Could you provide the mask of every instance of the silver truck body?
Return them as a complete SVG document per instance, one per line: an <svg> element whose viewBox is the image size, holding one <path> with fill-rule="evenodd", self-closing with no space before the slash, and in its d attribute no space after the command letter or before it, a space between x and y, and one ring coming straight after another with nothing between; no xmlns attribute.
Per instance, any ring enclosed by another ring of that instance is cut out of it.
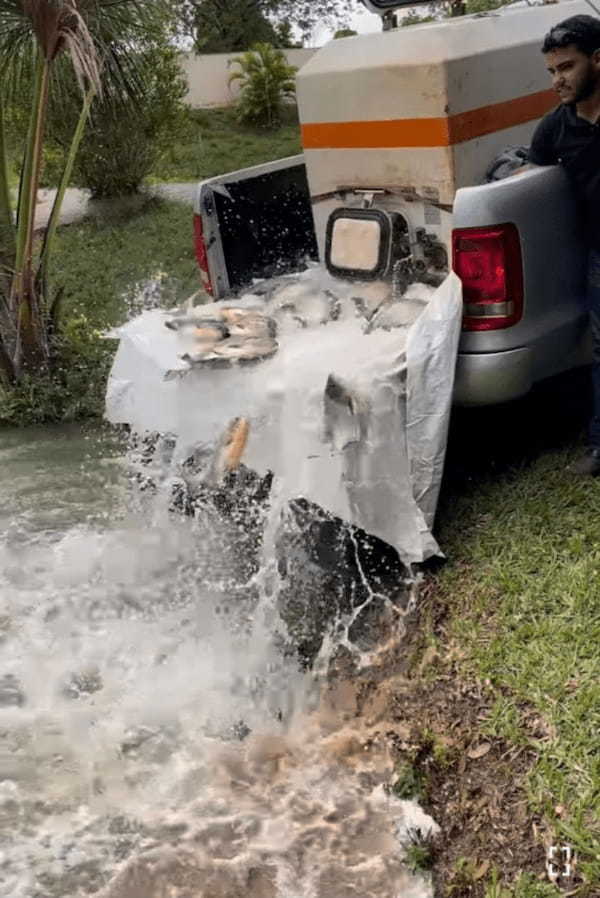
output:
<svg viewBox="0 0 600 898"><path fill-rule="evenodd" d="M517 227L521 244L524 292L523 315L518 324L498 330L463 332L458 355L454 399L456 404L466 406L484 406L512 400L526 394L535 383L590 361L590 345L585 304L585 253L577 228L577 212L571 190L564 174L558 167L528 171L497 182L458 190L452 213L452 229L486 227L511 222ZM240 287L231 282L223 238L224 223L216 213L214 197L236 183L278 174L287 169L300 170L303 156L296 156L208 180L199 184L194 212L202 218L209 273L216 300Z"/></svg>
<svg viewBox="0 0 600 898"><path fill-rule="evenodd" d="M460 344L454 400L460 405L488 405L516 398L527 393L533 384L562 372L590 362L591 354L585 299L586 255L577 226L578 218L572 191L562 170L553 167L525 172L495 183L461 189L457 193L453 213L453 224L456 229L512 222L517 226L521 241L524 289L524 315L516 325L502 330L463 333Z"/></svg>

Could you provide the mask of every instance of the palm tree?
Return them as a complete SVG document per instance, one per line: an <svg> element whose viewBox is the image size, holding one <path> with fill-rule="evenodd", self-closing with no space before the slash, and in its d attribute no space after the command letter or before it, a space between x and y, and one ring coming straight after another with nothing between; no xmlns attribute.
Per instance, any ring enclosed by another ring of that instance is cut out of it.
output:
<svg viewBox="0 0 600 898"><path fill-rule="evenodd" d="M268 43L255 43L251 49L231 60L240 69L229 77L229 83L240 81L241 90L237 105L238 118L242 121L270 128L274 127L280 123L284 100L293 98L295 94L295 75L297 68L288 64L285 54Z"/></svg>
<svg viewBox="0 0 600 898"><path fill-rule="evenodd" d="M142 89L135 71L135 38L163 22L163 0L0 0L0 386L9 387L19 382L24 374L50 369L52 359L52 334L56 325L57 303L50 295L48 284L48 264L61 207L93 99L101 91L114 89L122 94L133 95ZM48 105L51 92L60 89L60 74L66 64L74 70L82 92L81 111L45 235L38 254L34 245L35 205L40 178ZM7 152L3 105L7 97L7 85L20 85L31 84L31 108L27 141L24 150L16 209L12 208L8 177Z"/></svg>

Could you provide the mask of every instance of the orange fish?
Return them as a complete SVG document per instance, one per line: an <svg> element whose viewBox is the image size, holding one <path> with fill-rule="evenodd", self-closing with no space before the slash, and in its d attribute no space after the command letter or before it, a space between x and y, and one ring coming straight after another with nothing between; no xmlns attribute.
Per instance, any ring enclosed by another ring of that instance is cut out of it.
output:
<svg viewBox="0 0 600 898"><path fill-rule="evenodd" d="M218 482L228 473L235 471L239 466L248 441L250 426L248 418L237 417L231 421L223 434L215 451L209 481Z"/></svg>

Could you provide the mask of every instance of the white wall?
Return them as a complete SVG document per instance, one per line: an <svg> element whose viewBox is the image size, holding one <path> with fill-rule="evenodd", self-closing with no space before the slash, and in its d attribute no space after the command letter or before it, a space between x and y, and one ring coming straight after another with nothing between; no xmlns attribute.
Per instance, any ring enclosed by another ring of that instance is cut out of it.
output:
<svg viewBox="0 0 600 898"><path fill-rule="evenodd" d="M209 54L197 55L193 53L183 53L181 57L182 67L189 84L189 90L185 100L194 108L227 105L233 102L239 91L239 87L237 82L232 83L231 87L228 86L228 80L233 71L238 71L237 67L231 67L231 60L241 54ZM317 49L290 49L284 51L289 63L299 68L315 53Z"/></svg>

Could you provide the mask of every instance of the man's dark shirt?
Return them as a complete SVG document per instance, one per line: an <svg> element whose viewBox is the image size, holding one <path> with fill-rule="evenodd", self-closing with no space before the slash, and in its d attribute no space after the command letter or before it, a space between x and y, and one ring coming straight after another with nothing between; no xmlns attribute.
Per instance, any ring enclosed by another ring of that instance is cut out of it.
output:
<svg viewBox="0 0 600 898"><path fill-rule="evenodd" d="M586 237L590 245L595 249L600 250L600 123L593 124L578 116L574 104L561 105L545 116L539 124L534 134L529 154L529 162L538 165L551 165L560 163L564 167L574 186L582 207Z"/></svg>

